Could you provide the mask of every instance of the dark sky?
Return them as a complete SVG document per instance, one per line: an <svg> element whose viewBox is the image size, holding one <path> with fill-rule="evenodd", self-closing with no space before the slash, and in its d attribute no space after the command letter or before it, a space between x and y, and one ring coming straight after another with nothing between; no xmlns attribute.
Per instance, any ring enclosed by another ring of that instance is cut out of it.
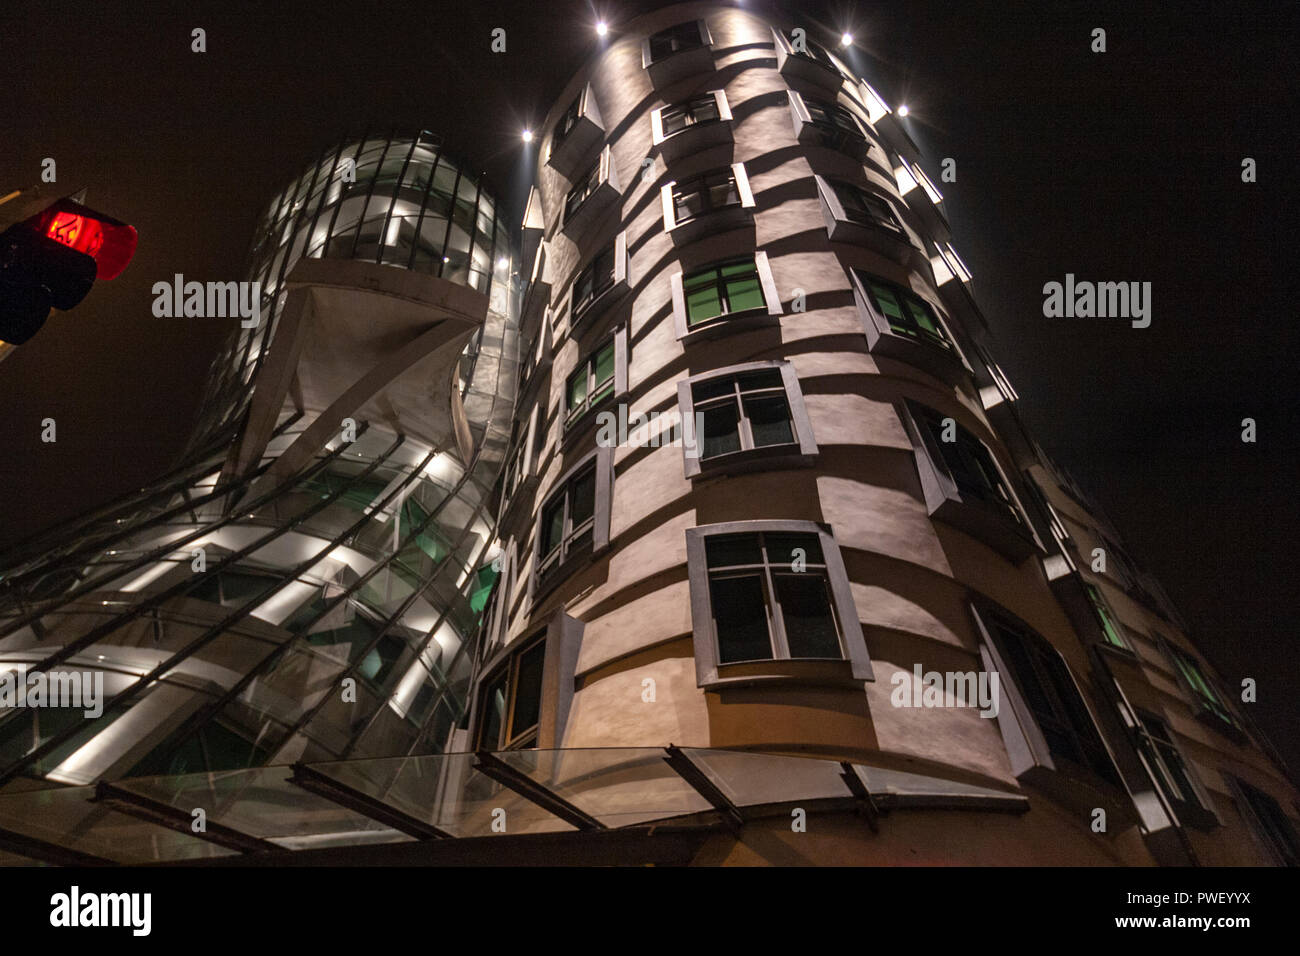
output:
<svg viewBox="0 0 1300 956"><path fill-rule="evenodd" d="M1163 581L1206 652L1234 686L1246 675L1259 680L1258 720L1300 770L1295 698L1300 689L1294 544L1298 466L1296 258L1296 26L1285 3L981 3L818 0L790 5L798 22L856 33L858 67L892 104L906 102L932 178L943 156L957 159L958 181L941 185L954 234L1030 428L1111 514L1133 556ZM534 121L595 46L588 0L531 2L237 3L138 4L8 0L0 43L0 88L5 91L0 151L0 193L37 182L42 158L55 157L61 187L90 186L89 203L138 226L140 251L120 280L98 284L74 313L54 314L40 334L0 366L0 547L137 486L171 462L188 431L208 364L228 325L221 320L155 319L150 287L178 272L198 281L240 279L256 218L269 197L322 147L371 124L435 129L486 168L504 201L521 210L524 167L518 130ZM1084 280L1152 282L1152 327L1134 330L1123 320L1043 318L1041 286L1069 272ZM611 24L659 2L602 4ZM1242 444L1239 423L1248 415L1258 422L1259 442ZM489 52L490 30L507 29L507 53ZM58 443L40 443L40 420L58 422ZM1106 28L1108 52L1090 53L1090 31ZM190 30L207 30L207 53L190 53ZM1241 159L1258 162L1258 183L1241 183Z"/></svg>

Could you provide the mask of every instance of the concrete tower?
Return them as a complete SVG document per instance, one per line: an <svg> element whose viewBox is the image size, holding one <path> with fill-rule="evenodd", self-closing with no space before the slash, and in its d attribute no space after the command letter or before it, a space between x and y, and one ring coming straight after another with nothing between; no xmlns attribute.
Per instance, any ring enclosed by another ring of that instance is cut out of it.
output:
<svg viewBox="0 0 1300 956"><path fill-rule="evenodd" d="M536 748L535 776L597 805L635 804L627 781L657 778L645 749L675 746L669 761L741 829L706 842L694 860L750 862L1125 864L1294 862L1295 791L1194 645L1158 586L1124 555L1117 532L1027 436L950 233L941 194L898 112L811 32L724 4L680 4L620 26L617 37L568 84L541 131L538 174L524 226L533 275L521 315L526 354L498 529L505 554L474 704L473 747L489 751ZM609 748L603 760L547 755L549 748ZM798 833L790 813L815 805L827 815ZM848 799L870 824L843 813Z"/></svg>

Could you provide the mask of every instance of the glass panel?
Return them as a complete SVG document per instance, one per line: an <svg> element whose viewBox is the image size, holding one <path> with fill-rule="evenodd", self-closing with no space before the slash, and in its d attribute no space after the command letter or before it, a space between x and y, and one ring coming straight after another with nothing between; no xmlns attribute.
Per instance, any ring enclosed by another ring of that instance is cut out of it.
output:
<svg viewBox="0 0 1300 956"><path fill-rule="evenodd" d="M736 406L735 401L728 401L703 410L703 444L702 457L706 459L738 451L741 447Z"/></svg>
<svg viewBox="0 0 1300 956"><path fill-rule="evenodd" d="M767 608L762 580L757 574L731 577L715 577L710 580L711 605L717 635L719 663L773 659L773 655L767 620Z"/></svg>
<svg viewBox="0 0 1300 956"><path fill-rule="evenodd" d="M794 436L789 407L784 396L766 396L761 398L745 397L745 410L750 422L755 447L761 447L794 443Z"/></svg>
<svg viewBox="0 0 1300 956"><path fill-rule="evenodd" d="M821 574L803 573L773 575L791 658L841 659L842 655L826 580Z"/></svg>
<svg viewBox="0 0 1300 956"><path fill-rule="evenodd" d="M511 726L511 740L516 739L526 732L536 727L539 723L545 649L545 643L540 641L522 653L519 660L517 680Z"/></svg>
<svg viewBox="0 0 1300 956"><path fill-rule="evenodd" d="M503 672L488 685L482 698L483 714L480 720L479 746L489 749L495 749L500 746L501 736L505 715L507 674L503 668Z"/></svg>
<svg viewBox="0 0 1300 956"><path fill-rule="evenodd" d="M567 407L571 412L581 410L585 405L587 396L588 376L587 366L583 365L569 377Z"/></svg>
<svg viewBox="0 0 1300 956"><path fill-rule="evenodd" d="M763 559L759 544L759 536L754 534L736 534L732 535L711 535L705 539L706 557L707 566L711 569L744 565L761 564Z"/></svg>
<svg viewBox="0 0 1300 956"><path fill-rule="evenodd" d="M766 533L764 537L767 559L774 566L791 565L795 558L795 549L801 549L804 553L803 557L806 564L822 566L825 562L821 549L819 536L812 534L784 533Z"/></svg>
<svg viewBox="0 0 1300 956"><path fill-rule="evenodd" d="M726 280L726 295L730 312L740 312L752 309L763 309L766 305L755 266L751 263L743 267L747 275L733 277Z"/></svg>
<svg viewBox="0 0 1300 956"><path fill-rule="evenodd" d="M543 513L540 550L543 557L548 556L558 548L563 536L564 516L564 496L562 495L548 506Z"/></svg>
<svg viewBox="0 0 1300 956"><path fill-rule="evenodd" d="M594 515L596 478L595 468L593 467L575 478L571 485L571 503L570 507L571 519L571 527L576 528Z"/></svg>
<svg viewBox="0 0 1300 956"><path fill-rule="evenodd" d="M597 353L594 365L594 379L597 389L613 380L615 372L615 348L614 343L610 342Z"/></svg>
<svg viewBox="0 0 1300 956"><path fill-rule="evenodd" d="M686 298L688 326L693 326L722 315L723 307L719 289L715 281L715 272L711 271L688 279L686 283Z"/></svg>

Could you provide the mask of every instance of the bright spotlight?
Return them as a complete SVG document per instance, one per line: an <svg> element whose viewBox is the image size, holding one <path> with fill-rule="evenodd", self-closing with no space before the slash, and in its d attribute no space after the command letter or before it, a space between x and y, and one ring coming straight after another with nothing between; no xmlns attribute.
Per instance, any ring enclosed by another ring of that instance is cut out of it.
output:
<svg viewBox="0 0 1300 956"><path fill-rule="evenodd" d="M902 117L906 117L910 111L908 105L900 105L897 110L898 115Z"/></svg>
<svg viewBox="0 0 1300 956"><path fill-rule="evenodd" d="M853 43L853 38L852 34L848 32L844 32L841 37L841 45L844 47L850 47Z"/></svg>
<svg viewBox="0 0 1300 956"><path fill-rule="evenodd" d="M508 263L508 259L505 257L499 257L496 264L499 269L503 269L507 267Z"/></svg>
<svg viewBox="0 0 1300 956"><path fill-rule="evenodd" d="M608 26L605 21L602 20L597 23L595 28L598 35L602 37L606 35L608 31Z"/></svg>
<svg viewBox="0 0 1300 956"><path fill-rule="evenodd" d="M530 129L526 129L522 131L521 138L524 143L530 143L533 138L533 134Z"/></svg>

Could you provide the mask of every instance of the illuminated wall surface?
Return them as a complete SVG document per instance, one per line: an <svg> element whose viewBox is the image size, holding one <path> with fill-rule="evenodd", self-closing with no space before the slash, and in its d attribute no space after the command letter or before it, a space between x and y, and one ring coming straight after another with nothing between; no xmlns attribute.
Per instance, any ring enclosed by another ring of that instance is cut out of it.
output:
<svg viewBox="0 0 1300 956"><path fill-rule="evenodd" d="M1297 863L1296 792L1233 690L1212 671L1158 584L1124 553L1117 530L1029 437L948 227L937 161L923 158L896 111L833 50L744 9L692 2L627 23L567 86L534 136L537 168L517 256L488 194L431 139L365 140L325 154L272 202L258 231L251 277L264 284L269 321L238 334L215 368L207 411L182 468L129 503L77 524L4 573L0 665L99 668L114 698L101 719L48 709L0 717L0 854L5 831L80 852L130 862L484 835L626 827L672 818L695 826L679 861L1104 865ZM203 807L237 833L223 842L142 822L133 810ZM359 424L354 443L339 438L343 410ZM797 810L822 817L804 833L790 826ZM111 781L106 803L90 805L94 781ZM344 157L356 157L357 183L340 180ZM611 437L601 413L632 424ZM354 677L357 703L338 691Z"/></svg>
<svg viewBox="0 0 1300 956"><path fill-rule="evenodd" d="M109 707L94 721L74 709L26 709L0 715L0 763L7 787L233 769L314 759L438 752L466 708L473 637L491 579L491 496L513 410L516 245L485 184L428 133L351 141L330 149L273 199L259 225L249 278L262 284L263 321L233 335L212 376L204 419L180 468L130 500L37 543L31 560L3 570L0 666L102 670ZM303 295L296 367L264 369L291 302L295 265L323 260ZM385 283L399 269L421 277L399 288L402 298L344 290L355 273ZM344 442L341 422L315 448L308 427L339 412L355 422L356 441ZM356 702L343 706L335 690L346 676L356 680ZM391 353L415 339L402 364L386 369ZM348 394L368 373L378 384Z"/></svg>

